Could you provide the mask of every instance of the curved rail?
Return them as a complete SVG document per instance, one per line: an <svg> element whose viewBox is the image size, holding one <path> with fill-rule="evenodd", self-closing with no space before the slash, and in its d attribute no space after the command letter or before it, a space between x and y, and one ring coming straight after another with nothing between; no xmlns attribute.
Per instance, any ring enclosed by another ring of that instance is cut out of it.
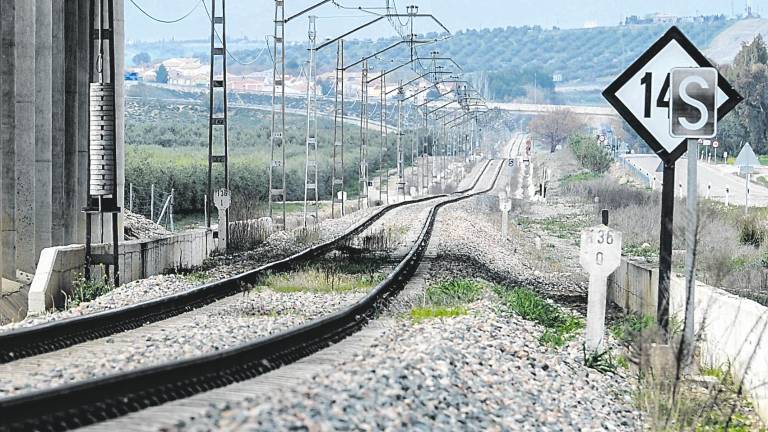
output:
<svg viewBox="0 0 768 432"><path fill-rule="evenodd" d="M381 209L337 238L309 248L292 256L260 267L242 274L208 284L177 294L125 307L15 330L0 335L0 363L7 363L18 359L54 351L88 341L135 329L144 325L173 317L241 292L249 285L254 283L267 272L283 271L297 264L322 256L362 232L387 213L397 208L449 196L437 195L393 204L381 208ZM487 161L471 187L454 193L459 194L468 192L475 188L491 162Z"/></svg>
<svg viewBox="0 0 768 432"><path fill-rule="evenodd" d="M438 210L444 206L490 191L495 187L504 163L496 171L491 188L445 200L431 208L417 241L406 256L391 273L366 296L348 308L290 330L230 349L197 357L81 382L10 398L0 399L0 416L3 420L0 431L31 430L64 430L95 423L153 406L252 378L303 358L347 337L360 329L388 304L389 300L402 290L419 265L431 238Z"/></svg>

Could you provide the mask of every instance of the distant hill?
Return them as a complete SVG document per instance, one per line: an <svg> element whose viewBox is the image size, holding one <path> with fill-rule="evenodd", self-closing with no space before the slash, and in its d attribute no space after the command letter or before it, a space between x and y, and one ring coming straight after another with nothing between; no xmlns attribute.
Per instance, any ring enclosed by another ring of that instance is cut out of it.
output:
<svg viewBox="0 0 768 432"><path fill-rule="evenodd" d="M438 49L441 55L454 57L478 86L485 91L487 97L502 101L525 97L527 86L532 86L536 76L539 88L553 87L552 76L556 74L562 77L562 82L556 85L577 88L603 86L624 69L670 27L665 24L648 24L582 29L544 29L538 26L513 27L460 31L448 40L419 48L420 56L429 56L430 51ZM718 17L705 22L687 22L678 26L698 46L704 48L717 38L716 52L733 57L738 50L738 43L727 43L734 38L731 34L749 34L750 21L736 21ZM233 41L229 45L229 50L242 64L230 61L229 71L238 74L271 69L271 49L266 52L264 41L247 40ZM149 52L156 60L166 53L170 56L194 56L205 60L206 41L165 41L161 43L143 43L130 45L126 55L132 55L141 50ZM351 40L345 43L345 64L350 63L394 43L395 37L375 40ZM306 44L291 44L286 47L286 59L287 73L299 75L307 56ZM370 60L369 67L374 70L392 67L392 58L404 59L409 57L408 49L404 46L393 50L379 60ZM319 72L332 71L335 67L336 46L328 46L317 54ZM569 103L580 103L581 96L577 96ZM592 102L600 102L593 90Z"/></svg>
<svg viewBox="0 0 768 432"><path fill-rule="evenodd" d="M768 35L768 19L750 19L738 21L721 32L713 39L705 53L716 62L720 64L731 63L741 48L742 43L751 42L759 33L764 36Z"/></svg>

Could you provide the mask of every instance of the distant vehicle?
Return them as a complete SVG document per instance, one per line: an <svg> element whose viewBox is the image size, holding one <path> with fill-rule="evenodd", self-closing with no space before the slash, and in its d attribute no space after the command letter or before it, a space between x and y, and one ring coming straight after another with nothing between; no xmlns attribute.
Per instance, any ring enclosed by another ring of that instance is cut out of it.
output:
<svg viewBox="0 0 768 432"><path fill-rule="evenodd" d="M127 81L138 81L140 80L139 76L137 72L126 72L124 76L124 80Z"/></svg>

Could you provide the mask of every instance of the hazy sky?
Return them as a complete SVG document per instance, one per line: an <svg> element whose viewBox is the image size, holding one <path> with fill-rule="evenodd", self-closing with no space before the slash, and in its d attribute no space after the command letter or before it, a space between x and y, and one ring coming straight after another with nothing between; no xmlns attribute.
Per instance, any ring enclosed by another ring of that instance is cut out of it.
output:
<svg viewBox="0 0 768 432"><path fill-rule="evenodd" d="M453 31L469 28L498 27L528 25L557 26L565 28L582 27L588 22L600 25L614 25L629 15L642 15L659 12L681 15L739 13L745 9L746 0L453 0L396 0L398 11L404 14L406 4L418 4L420 13L432 13ZM170 20L181 17L198 4L201 0L125 0L126 16L126 35L129 40L191 39L207 38L210 26L203 7L199 6L187 19L175 24L163 24L155 22L143 15L132 3L140 6L156 18ZM260 39L273 32L274 0L227 0L227 30L230 37L248 36L253 39ZM329 3L312 12L318 16L318 31L320 40L331 35L335 36L371 18L360 11L342 10ZM307 18L301 17L288 24L287 39L297 41L306 39ZM317 2L316 0L285 0L287 17ZM357 6L382 7L387 0L337 0L342 6ZM361 37L374 37L394 34L389 26L382 24L365 33L361 33ZM753 9L768 14L768 0L752 0ZM425 22L419 33L437 28ZM210 7L211 0L204 1Z"/></svg>

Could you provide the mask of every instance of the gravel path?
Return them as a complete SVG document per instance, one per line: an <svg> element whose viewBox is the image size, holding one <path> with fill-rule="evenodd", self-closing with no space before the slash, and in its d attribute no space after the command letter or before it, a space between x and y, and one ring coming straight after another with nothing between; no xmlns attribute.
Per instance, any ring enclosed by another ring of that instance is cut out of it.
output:
<svg viewBox="0 0 768 432"><path fill-rule="evenodd" d="M326 315L351 304L363 296L365 291L357 292L323 294L302 292L290 293L278 293L268 289L263 289L232 297L177 317L105 338L80 344L66 349L5 364L0 364L0 397L10 396L38 389L46 388L190 357L225 349L297 326L303 323Z"/></svg>

